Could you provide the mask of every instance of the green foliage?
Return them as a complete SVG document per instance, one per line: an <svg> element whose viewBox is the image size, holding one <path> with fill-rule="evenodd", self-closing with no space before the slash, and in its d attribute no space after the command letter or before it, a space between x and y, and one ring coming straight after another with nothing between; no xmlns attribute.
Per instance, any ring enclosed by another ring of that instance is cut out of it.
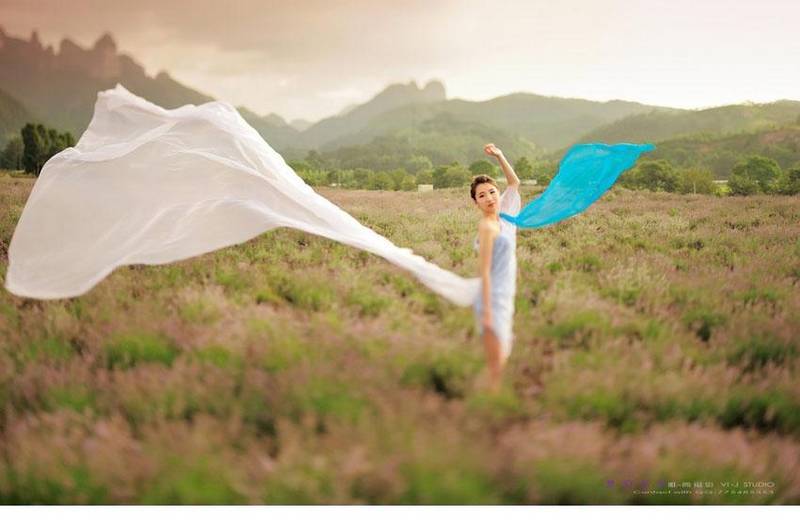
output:
<svg viewBox="0 0 800 532"><path fill-rule="evenodd" d="M560 346L564 347L571 346L581 346L585 348L589 346L591 339L597 336L607 329L608 325L608 320L600 312L593 310L586 310L577 312L553 324L542 327L541 334L558 340Z"/></svg>
<svg viewBox="0 0 800 532"><path fill-rule="evenodd" d="M80 413L86 409L93 409L95 406L96 398L94 392L88 387L71 385L50 388L47 392L44 399L44 403L49 410L56 410L64 408L73 410Z"/></svg>
<svg viewBox="0 0 800 532"><path fill-rule="evenodd" d="M622 504L621 495L609 489L604 489L606 478L596 464L568 459L557 461L538 460L532 467L537 486L540 490L538 504L559 505L614 504Z"/></svg>
<svg viewBox="0 0 800 532"><path fill-rule="evenodd" d="M761 391L748 388L740 388L729 393L724 407L718 416L719 423L726 428L738 427L751 428L764 432L771 431L776 431L781 434L800 434L800 404L790 395L780 390L770 389Z"/></svg>
<svg viewBox="0 0 800 532"><path fill-rule="evenodd" d="M470 183L470 171L457 162L454 162L446 166L439 166L435 168L432 175L434 188L443 188L460 187Z"/></svg>
<svg viewBox="0 0 800 532"><path fill-rule="evenodd" d="M19 352L18 358L22 360L40 360L44 359L65 361L74 356L75 351L74 347L67 339L60 335L48 335L41 337L37 337L27 342Z"/></svg>
<svg viewBox="0 0 800 532"><path fill-rule="evenodd" d="M5 458L0 459L0 503L100 504L340 504L418 502L530 504L561 503L793 502L797 482L776 457L793 454L800 431L797 385L796 307L791 289L800 278L795 228L800 217L796 202L783 198L692 198L620 189L593 213L594 223L581 218L538 232L520 233L514 347L499 394L480 390L487 366L471 310L451 305L408 273L368 253L289 230L275 231L219 254L157 268L141 279L120 271L80 298L42 302L0 294L0 428ZM441 191L415 197L413 209L397 207L400 194L338 191L327 192L367 225L441 264L469 277L475 270L469 252L475 213L459 191ZM618 484L631 476L639 480L775 480L773 495L640 495ZM0 267L32 181L0 177ZM336 168L343 184L358 171L362 177L377 171ZM144 293L133 299L130 282L145 281ZM734 428L755 429L745 438ZM401 172L382 170L395 181ZM122 309L118 297L135 303Z"/></svg>
<svg viewBox="0 0 800 532"><path fill-rule="evenodd" d="M389 172L380 171L371 175L366 184L366 188L370 190L394 190L394 181L388 173Z"/></svg>
<svg viewBox="0 0 800 532"><path fill-rule="evenodd" d="M502 502L498 494L496 487L485 472L471 468L459 467L455 464L428 461L403 464L400 471L408 486L397 502L403 504L449 505L456 504L498 504Z"/></svg>
<svg viewBox="0 0 800 532"><path fill-rule="evenodd" d="M19 471L15 468L8 470L5 477L0 483L0 503L18 505L53 505L76 504L109 504L108 488L96 482L92 477L88 469L82 465L68 466L64 465L55 470L45 470Z"/></svg>
<svg viewBox="0 0 800 532"><path fill-rule="evenodd" d="M675 192L678 186L678 172L669 161L662 159L655 160L644 160L637 165L634 171L629 175L624 175L625 179L620 178L620 183L638 188L642 188L655 191L659 190L669 192Z"/></svg>
<svg viewBox="0 0 800 532"><path fill-rule="evenodd" d="M301 309L316 311L325 310L331 307L336 297L331 285L325 281L298 275L289 275L282 273L273 276L272 290L286 302Z"/></svg>
<svg viewBox="0 0 800 532"><path fill-rule="evenodd" d="M168 465L154 481L144 489L139 503L148 505L159 504L182 505L207 505L211 504L232 505L243 504L247 500L236 488L228 472L222 467L213 462L212 457L201 457L197 460L180 457L174 457L168 461Z"/></svg>
<svg viewBox="0 0 800 532"><path fill-rule="evenodd" d="M558 161L537 160L533 163L530 177L536 180L538 185L547 186L555 176L558 168ZM517 170L515 167L515 173ZM519 173L517 175L521 177Z"/></svg>
<svg viewBox="0 0 800 532"><path fill-rule="evenodd" d="M726 323L727 319L726 315L713 311L707 308L700 307L696 308L692 308L685 312L682 319L684 324L691 330L703 341L708 342L714 329Z"/></svg>
<svg viewBox="0 0 800 532"><path fill-rule="evenodd" d="M75 145L75 140L70 132L59 133L56 129L47 128L42 124L27 123L20 132L24 144L22 160L25 171L38 176L41 169L51 157L67 148Z"/></svg>
<svg viewBox="0 0 800 532"><path fill-rule="evenodd" d="M173 341L163 336L149 333L130 333L115 337L105 345L104 354L106 366L110 369L126 369L142 363L158 363L170 367L180 351Z"/></svg>
<svg viewBox="0 0 800 532"><path fill-rule="evenodd" d="M374 287L364 286L359 285L352 288L348 291L346 298L347 304L356 307L360 315L366 317L374 317L380 315L384 310L390 306L391 301L384 296L376 292Z"/></svg>
<svg viewBox="0 0 800 532"><path fill-rule="evenodd" d="M727 358L730 363L742 367L743 371L748 372L763 368L769 364L780 366L793 362L800 356L800 351L794 344L788 343L772 335L763 333L743 340L730 352Z"/></svg>
<svg viewBox="0 0 800 532"><path fill-rule="evenodd" d="M191 355L198 360L221 368L233 368L241 365L242 360L232 354L230 350L223 346L219 345L210 345L194 350Z"/></svg>
<svg viewBox="0 0 800 532"><path fill-rule="evenodd" d="M515 172L520 180L533 179L534 168L528 158L523 156L516 161L513 166Z"/></svg>
<svg viewBox="0 0 800 532"><path fill-rule="evenodd" d="M734 174L729 179L727 184L730 190L731 195L747 196L760 193L762 191L758 181L751 176L739 174Z"/></svg>
<svg viewBox="0 0 800 532"><path fill-rule="evenodd" d="M469 172L472 176L482 174L488 175L491 177L497 177L497 167L488 161L484 160L478 160L469 165Z"/></svg>
<svg viewBox="0 0 800 532"><path fill-rule="evenodd" d="M694 167L683 168L679 170L676 191L683 193L712 194L717 191L717 187L714 182L715 176L710 168L693 166Z"/></svg>
<svg viewBox="0 0 800 532"><path fill-rule="evenodd" d="M327 417L354 422L367 412L369 404L356 389L346 383L325 378L314 378L311 382L306 382L301 386L294 388L287 399L286 409L293 418L298 420L307 412L312 412L322 419Z"/></svg>
<svg viewBox="0 0 800 532"><path fill-rule="evenodd" d="M23 169L23 165L24 145L21 137L17 136L13 136L7 143L0 154L0 168L12 170L19 170Z"/></svg>
<svg viewBox="0 0 800 532"><path fill-rule="evenodd" d="M733 176L740 178L749 183L753 181L757 182L758 190L762 192L771 192L775 181L781 177L782 173L781 169L777 162L771 158L758 155L754 155L740 160L734 167L732 171Z"/></svg>
<svg viewBox="0 0 800 532"><path fill-rule="evenodd" d="M789 195L795 195L800 194L800 165L797 165L789 170L783 175L776 180L774 189L778 194Z"/></svg>
<svg viewBox="0 0 800 532"><path fill-rule="evenodd" d="M481 360L457 352L447 352L437 355L428 355L422 358L409 361L403 370L400 382L406 385L422 386L448 399L464 397L467 391L470 379L476 375L481 365Z"/></svg>

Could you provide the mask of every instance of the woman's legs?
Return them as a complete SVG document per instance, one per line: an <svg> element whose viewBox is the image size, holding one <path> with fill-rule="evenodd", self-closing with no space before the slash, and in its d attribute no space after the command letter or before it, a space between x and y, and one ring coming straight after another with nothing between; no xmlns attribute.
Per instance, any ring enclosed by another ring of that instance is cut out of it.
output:
<svg viewBox="0 0 800 532"><path fill-rule="evenodd" d="M487 361L487 367L489 372L490 386L493 391L497 391L500 385L502 376L502 371L506 360L503 356L502 347L498 337L491 328L485 328L483 335L483 340Z"/></svg>

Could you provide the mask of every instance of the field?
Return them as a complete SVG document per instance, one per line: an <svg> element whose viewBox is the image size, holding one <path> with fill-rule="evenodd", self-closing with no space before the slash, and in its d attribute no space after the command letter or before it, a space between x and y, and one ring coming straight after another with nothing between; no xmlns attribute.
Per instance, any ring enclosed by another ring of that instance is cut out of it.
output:
<svg viewBox="0 0 800 532"><path fill-rule="evenodd" d="M371 254L295 230L278 228L243 244L164 266L123 266L82 297L56 301L27 300L0 290L0 503L175 504L800 504L800 197L720 197L627 190L616 186L585 213L549 228L519 231L515 343L501 392L493 395L479 387L486 366L470 308L457 307L432 293L408 273ZM392 241L462 275L477 275L477 261L471 247L478 216L466 190L439 190L429 193L323 189L319 192ZM5 277L8 244L34 180L2 174L0 178L0 273ZM540 190L523 186L524 204Z"/></svg>

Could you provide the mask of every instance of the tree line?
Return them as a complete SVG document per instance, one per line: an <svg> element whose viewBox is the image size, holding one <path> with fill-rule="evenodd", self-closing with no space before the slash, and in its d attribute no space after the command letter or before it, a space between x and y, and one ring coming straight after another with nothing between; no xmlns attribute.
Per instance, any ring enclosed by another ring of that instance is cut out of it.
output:
<svg viewBox="0 0 800 532"><path fill-rule="evenodd" d="M304 159L290 160L289 164L310 186L334 186L346 188L380 190L416 190L419 184L431 184L435 189L467 186L474 175L483 174L497 177L501 174L499 166L484 159L474 161L467 166L457 161L434 165L428 156L408 151L401 155L373 153L374 161L382 160L378 167L362 166L349 167L341 149L336 152L336 162L315 150L310 150ZM623 173L617 183L628 188L680 193L748 195L755 194L800 194L800 162L785 171L775 159L761 155L739 156L734 164L726 183L721 185L713 168L699 164L675 166L669 159L642 158L635 167ZM71 133L58 131L39 123L27 123L21 130L19 136L12 137L0 153L0 167L9 170L22 170L37 177L48 158L76 143ZM530 159L522 155L511 163L521 180L535 180L538 185L546 186L557 172L558 162L547 159ZM363 163L373 161L358 160Z"/></svg>
<svg viewBox="0 0 800 532"><path fill-rule="evenodd" d="M67 148L75 145L75 140L71 132L60 132L53 128L48 128L42 123L26 123L20 132L20 136L14 136L8 141L0 154L0 167L9 170L23 170L27 173L38 176L43 166L51 157Z"/></svg>
<svg viewBox="0 0 800 532"><path fill-rule="evenodd" d="M620 184L629 188L682 193L747 195L758 194L772 194L789 195L800 194L800 163L784 171L774 159L759 155L753 155L738 158L724 187L719 186L715 174L709 167L701 166L676 167L666 159L642 160L632 169L624 173L619 180Z"/></svg>

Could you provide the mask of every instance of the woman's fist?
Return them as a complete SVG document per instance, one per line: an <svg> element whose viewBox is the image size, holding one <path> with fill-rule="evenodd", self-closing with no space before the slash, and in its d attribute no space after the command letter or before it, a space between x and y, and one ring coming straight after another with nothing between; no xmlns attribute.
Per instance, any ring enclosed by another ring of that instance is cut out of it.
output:
<svg viewBox="0 0 800 532"><path fill-rule="evenodd" d="M491 143L484 145L484 150L487 155L498 157L502 156L502 151L498 148L492 143Z"/></svg>

